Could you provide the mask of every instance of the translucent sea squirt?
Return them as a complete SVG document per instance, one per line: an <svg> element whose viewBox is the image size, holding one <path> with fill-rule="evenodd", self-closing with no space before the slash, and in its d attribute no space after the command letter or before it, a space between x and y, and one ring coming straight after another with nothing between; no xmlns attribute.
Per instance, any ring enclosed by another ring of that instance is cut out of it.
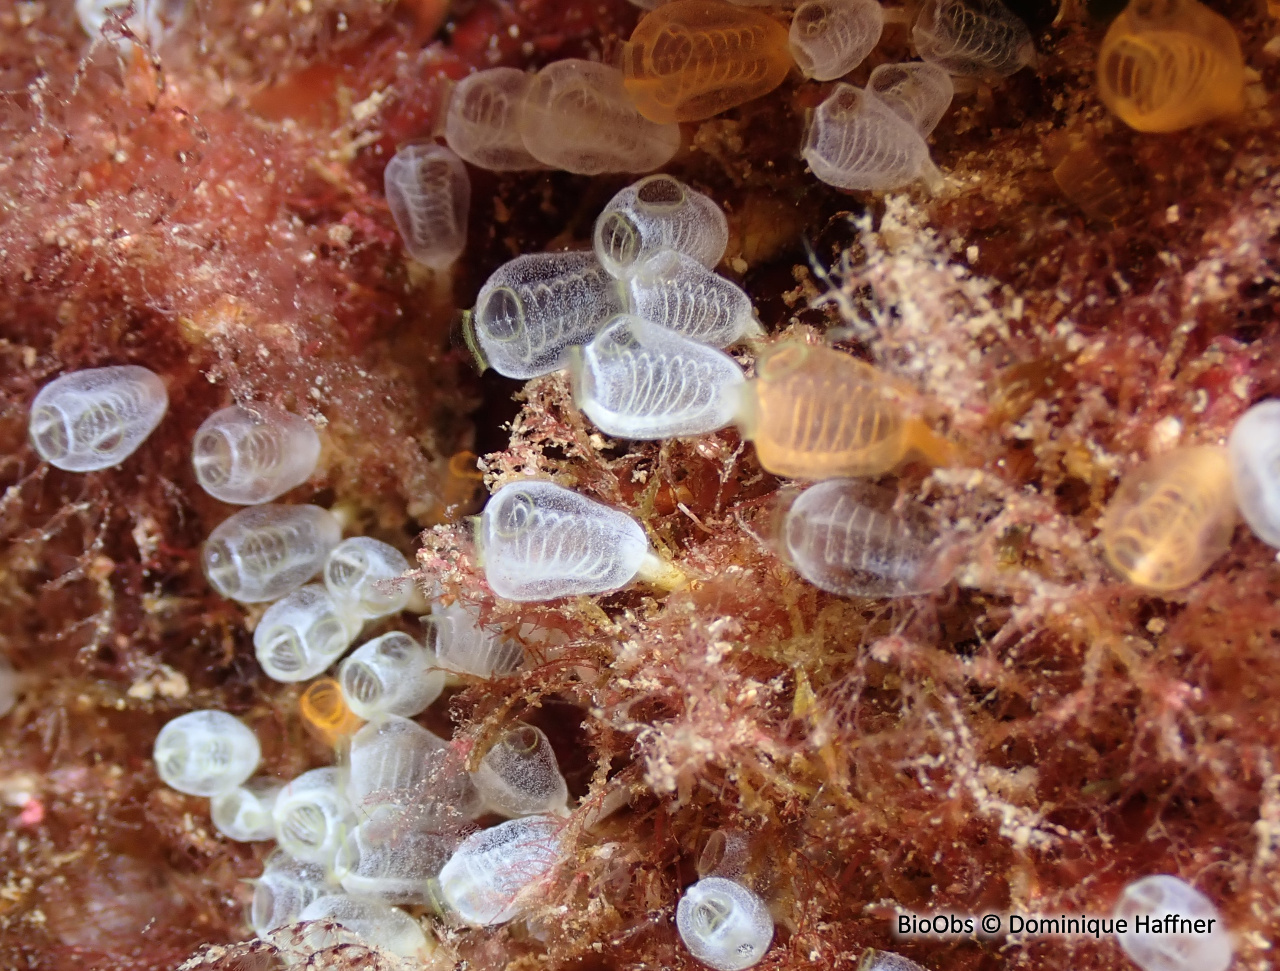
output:
<svg viewBox="0 0 1280 971"><path fill-rule="evenodd" d="M1280 399L1272 399L1254 405L1237 421L1228 438L1228 447L1236 496L1241 514L1256 535L1271 546L1280 548Z"/></svg>
<svg viewBox="0 0 1280 971"><path fill-rule="evenodd" d="M1237 520L1228 449L1216 446L1182 447L1141 464L1124 476L1100 523L1103 547L1112 566L1130 583L1153 592L1173 591L1197 581L1228 548Z"/></svg>
<svg viewBox="0 0 1280 971"><path fill-rule="evenodd" d="M210 797L235 789L251 776L259 764L261 755L259 743L253 732L235 717L224 711L209 709L190 712L168 721L158 734L152 750L158 776L169 787L190 795Z"/></svg>
<svg viewBox="0 0 1280 971"><path fill-rule="evenodd" d="M678 933L685 946L697 960L718 971L742 971L759 963L769 949L774 933L773 919L764 901L747 887L731 879L713 876L702 879L688 888L677 905L676 922Z"/></svg>
<svg viewBox="0 0 1280 971"><path fill-rule="evenodd" d="M772 473L802 479L879 475L892 469L913 454L937 465L946 465L954 459L954 449L909 412L912 398L892 385L888 377L861 361L833 349L791 341L776 344L758 357L756 379L750 383L740 420L745 437L753 440L761 466Z"/></svg>
<svg viewBox="0 0 1280 971"><path fill-rule="evenodd" d="M931 190L942 184L942 176L932 161L921 132L876 96L851 85L840 83L814 111L801 152L817 178L839 188L869 191L886 191L904 186L918 179L924 180Z"/></svg>
<svg viewBox="0 0 1280 971"><path fill-rule="evenodd" d="M268 405L256 404L250 407L235 405L216 411L203 421L193 438L192 461L197 482L213 497L227 503L251 505L269 502L307 480L315 470L320 454L321 442L313 426L304 418Z"/></svg>
<svg viewBox="0 0 1280 971"><path fill-rule="evenodd" d="M859 65L877 45L883 29L884 12L877 0L806 0L795 9L789 33L790 50L803 74L816 80L833 80L847 74Z"/></svg>
<svg viewBox="0 0 1280 971"><path fill-rule="evenodd" d="M551 62L532 78L520 115L521 134L526 149L544 165L587 176L608 172L648 172L667 163L680 147L679 126L642 116L627 94L621 70L598 62L571 58Z"/></svg>
<svg viewBox="0 0 1280 971"><path fill-rule="evenodd" d="M1244 108L1245 67L1236 31L1224 17L1195 0L1133 0L1110 25L1096 61L1099 93L1104 104L1127 125L1142 132L1170 132L1241 113Z"/></svg>
<svg viewBox="0 0 1280 971"><path fill-rule="evenodd" d="M411 144L399 148L384 170L384 192L391 214L409 255L418 262L437 270L448 269L462 254L466 245L471 192L470 179L463 161L449 148L432 144Z"/></svg>
<svg viewBox="0 0 1280 971"><path fill-rule="evenodd" d="M925 0L912 31L912 39L921 58L937 65L953 75L978 77L987 80L997 80L1009 76L1032 62L1035 54L1034 44L1026 24L998 0Z"/></svg>
<svg viewBox="0 0 1280 971"><path fill-rule="evenodd" d="M771 92L783 82L792 65L787 30L766 13L741 9L720 0L675 0L642 17L622 51L626 87L643 116L657 122L701 121Z"/></svg>
<svg viewBox="0 0 1280 971"><path fill-rule="evenodd" d="M158 425L168 409L168 395L164 384L156 374L140 365L123 365L76 371L62 375L42 387L32 403L29 421L30 441L41 459L62 470L74 472L96 471L117 465L134 452Z"/></svg>
<svg viewBox="0 0 1280 971"><path fill-rule="evenodd" d="M438 880L438 894L441 902L465 922L474 926L490 926L510 921L522 911L520 892L544 877L558 861L560 850L560 824L554 817L539 815L514 819L474 834L461 844L441 871Z"/></svg>
<svg viewBox="0 0 1280 971"><path fill-rule="evenodd" d="M733 423L738 403L738 391L745 381L740 366L728 355L633 315L618 315L573 360L571 368L576 403L603 432L617 437L648 440L705 434Z"/></svg>
<svg viewBox="0 0 1280 971"><path fill-rule="evenodd" d="M781 543L786 556L800 575L824 591L847 597L883 598L919 595L938 589L949 580L952 561L933 520L923 508L880 487L854 479L832 479L809 487L793 502L783 518Z"/></svg>
<svg viewBox="0 0 1280 971"><path fill-rule="evenodd" d="M202 566L209 582L220 595L246 603L276 600L300 587L320 570L329 554L341 539L341 527L332 513L313 505L269 505L253 506L238 512L215 527L202 549Z"/></svg>
<svg viewBox="0 0 1280 971"><path fill-rule="evenodd" d="M1226 971L1232 962L1233 950L1231 939L1217 909L1207 897L1178 877L1157 873L1126 885L1114 908L1114 918L1126 918L1129 930L1115 935L1122 949L1144 971ZM1170 917L1195 921L1208 928L1205 933L1142 932L1137 929L1136 921L1139 916L1150 918L1153 924Z"/></svg>
<svg viewBox="0 0 1280 971"><path fill-rule="evenodd" d="M508 377L524 379L547 374L566 366L569 347L590 341L605 321L623 309L616 282L603 268L591 252L524 254L497 268L480 290L470 324L476 350L491 368Z"/></svg>
<svg viewBox="0 0 1280 971"><path fill-rule="evenodd" d="M638 574L648 555L648 543L643 528L629 515L548 481L517 481L503 486L489 499L479 521L477 542L487 581L498 596L514 601L539 601L568 596L608 592L629 584Z"/></svg>
<svg viewBox="0 0 1280 971"><path fill-rule="evenodd" d="M626 277L642 261L662 250L673 250L686 255L710 271L722 259L728 243L728 224L723 211L713 200L667 174L648 176L621 190L608 202L596 220L593 235L594 252L608 273L619 278Z"/></svg>

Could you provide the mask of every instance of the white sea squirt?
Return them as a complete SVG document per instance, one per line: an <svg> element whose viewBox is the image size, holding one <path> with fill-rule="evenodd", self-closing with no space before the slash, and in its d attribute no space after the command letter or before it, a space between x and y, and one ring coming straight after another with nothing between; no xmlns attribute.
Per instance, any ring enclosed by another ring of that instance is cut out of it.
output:
<svg viewBox="0 0 1280 971"><path fill-rule="evenodd" d="M691 257L673 250L662 250L640 262L626 282L631 314L706 345L724 347L763 333L748 295L733 282L707 269Z"/></svg>
<svg viewBox="0 0 1280 971"><path fill-rule="evenodd" d="M876 0L806 0L795 9L788 36L792 55L805 77L826 81L843 77L863 62L879 42L884 23L884 10Z"/></svg>
<svg viewBox="0 0 1280 971"><path fill-rule="evenodd" d="M346 793L351 803L365 816L378 806L416 807L424 821L436 817L441 824L474 816L480 809L480 799L465 770L461 757L454 753L447 742L411 720L393 715L382 715L371 720L351 738L346 777Z"/></svg>
<svg viewBox="0 0 1280 971"><path fill-rule="evenodd" d="M872 71L865 90L879 97L888 107L913 126L923 136L928 137L949 108L954 95L954 84L950 75L942 69L925 61L881 64Z"/></svg>
<svg viewBox="0 0 1280 971"><path fill-rule="evenodd" d="M470 324L476 349L488 366L508 377L526 379L553 372L565 366L569 347L588 342L608 318L623 310L616 282L605 272L592 252L524 254L499 267L480 290Z"/></svg>
<svg viewBox="0 0 1280 971"><path fill-rule="evenodd" d="M1240 513L1255 534L1269 545L1280 548L1280 399L1272 399L1255 404L1239 418L1230 433L1227 444L1235 493Z"/></svg>
<svg viewBox="0 0 1280 971"><path fill-rule="evenodd" d="M264 936L273 930L297 922L303 910L314 900L321 896L340 892L340 886L330 879L324 866L299 860L278 849L266 860L262 874L253 884L253 896L249 914L250 924L258 936Z"/></svg>
<svg viewBox="0 0 1280 971"><path fill-rule="evenodd" d="M520 131L520 116L532 76L516 68L499 67L480 71L463 78L453 89L446 117L444 134L447 144L461 158L480 168L492 171L523 171L543 168L542 164L526 149Z"/></svg>
<svg viewBox="0 0 1280 971"><path fill-rule="evenodd" d="M521 892L543 879L553 868L560 855L560 822L550 816L528 816L506 822L474 834L460 845L440 872L437 887L439 901L463 921L474 926L490 926L510 921L522 912L524 901Z"/></svg>
<svg viewBox="0 0 1280 971"><path fill-rule="evenodd" d="M298 917L298 922L314 922L307 927L303 938L308 950L319 953L332 948L336 951L347 940L332 930L334 924L354 934L362 942L408 960L425 957L434 950L434 941L427 937L420 923L401 910L376 899L339 893L319 896L305 907Z"/></svg>
<svg viewBox="0 0 1280 971"><path fill-rule="evenodd" d="M599 62L571 58L556 60L541 69L531 81L518 118L523 142L530 154L549 167L583 175L594 175L606 172L646 172L659 168L673 157L681 144L679 124L658 124L640 115L624 85L622 70Z"/></svg>
<svg viewBox="0 0 1280 971"><path fill-rule="evenodd" d="M738 392L746 383L741 367L726 354L635 316L621 315L611 320L585 348L575 353L571 366L575 400L581 410L604 432L615 437L648 440L701 435L732 424L739 406Z"/></svg>
<svg viewBox="0 0 1280 971"><path fill-rule="evenodd" d="M531 480L508 483L491 496L482 513L477 532L478 552L488 583L498 596L514 601L536 601L576 595L602 593L621 588L637 578L657 581L671 571L649 551L647 539L641 525L628 515L551 482Z"/></svg>
<svg viewBox="0 0 1280 971"><path fill-rule="evenodd" d="M244 509L220 523L211 533L202 550L202 564L207 580L221 596L247 603L276 600L299 588L320 570L329 554L341 539L341 526L332 514L318 506L269 504Z"/></svg>
<svg viewBox="0 0 1280 971"><path fill-rule="evenodd" d="M873 94L841 82L815 110L802 150L803 156L819 179L838 188L873 191L885 191L902 187L921 178L933 191L942 185L942 176L929 157L929 150L919 131Z"/></svg>
<svg viewBox="0 0 1280 971"><path fill-rule="evenodd" d="M950 568L937 528L923 508L911 503L896 503L896 494L858 479L832 479L811 486L798 496L787 511L782 524L782 541L786 556L801 575L820 589L845 597L895 597L922 594L938 589L949 580Z"/></svg>
<svg viewBox="0 0 1280 971"><path fill-rule="evenodd" d="M391 214L408 253L416 261L435 270L447 270L462 254L466 246L471 193L470 179L463 161L448 147L432 144L411 144L399 148L384 170L384 192Z"/></svg>
<svg viewBox="0 0 1280 971"><path fill-rule="evenodd" d="M359 632L362 620L344 611L322 584L310 584L295 591L268 607L254 631L255 654L265 674L274 680L282 682L297 682L314 678L332 665L349 647Z"/></svg>
<svg viewBox="0 0 1280 971"><path fill-rule="evenodd" d="M1216 907L1207 897L1178 877L1165 874L1146 876L1124 887L1115 907L1113 917L1127 919L1127 931L1115 935L1122 949L1144 971L1225 971L1232 962L1233 950L1231 938ZM1149 926L1141 929L1136 925L1139 917L1149 918ZM1175 926L1160 930L1166 920Z"/></svg>
<svg viewBox="0 0 1280 971"><path fill-rule="evenodd" d="M385 805L374 807L346 836L334 862L334 874L348 893L374 898L390 904L429 904L428 881L437 875L461 839L427 828L414 808Z"/></svg>
<svg viewBox="0 0 1280 971"><path fill-rule="evenodd" d="M235 405L214 412L200 425L193 439L192 461L196 479L203 489L216 499L232 504L253 505L268 502L306 481L315 470L321 450L320 438L309 421L272 406L256 404L250 407Z"/></svg>
<svg viewBox="0 0 1280 971"><path fill-rule="evenodd" d="M723 257L728 243L728 225L723 210L710 198L667 174L648 176L621 190L607 203L595 222L593 233L594 252L605 270L615 277L624 278L643 260L665 249L675 250L695 260L707 270L713 269Z"/></svg>
<svg viewBox="0 0 1280 971"><path fill-rule="evenodd" d="M175 790L191 795L209 797L232 790L246 781L257 768L261 757L259 742L253 732L238 719L224 711L207 709L187 713L167 722L158 735L153 747L153 758L160 780Z"/></svg>
<svg viewBox="0 0 1280 971"><path fill-rule="evenodd" d="M1031 63L1036 52L1027 25L998 0L925 0L912 30L912 40L921 58L937 65L953 75L977 77L989 81L1004 78Z"/></svg>
<svg viewBox="0 0 1280 971"><path fill-rule="evenodd" d="M445 674L437 666L437 660L433 652L405 633L393 631L368 641L343 660L338 673L338 680L347 704L356 715L367 720L386 713L410 718L426 709L440 694L444 686Z"/></svg>
<svg viewBox="0 0 1280 971"><path fill-rule="evenodd" d="M455 674L466 674L485 679L512 675L520 668L524 660L524 651L520 644L504 636L501 629L482 626L476 616L459 603L447 605L438 604L433 607L431 615L423 619L427 632L427 641L436 656L436 662L442 670Z"/></svg>
<svg viewBox="0 0 1280 971"><path fill-rule="evenodd" d="M64 471L89 472L116 466L133 453L160 423L168 408L168 395L163 381L152 371L137 365L122 365L69 372L44 385L33 400L29 420L29 438L35 450L42 460Z"/></svg>
<svg viewBox="0 0 1280 971"><path fill-rule="evenodd" d="M210 816L215 828L220 833L230 839L242 842L270 840L275 838L275 828L272 813L275 801L284 784L277 780L264 777L250 779L238 787L212 797L210 805Z"/></svg>
<svg viewBox="0 0 1280 971"><path fill-rule="evenodd" d="M510 817L549 813L563 815L567 813L568 789L549 741L541 730L527 724L516 724L507 729L483 757L471 778L489 810Z"/></svg>
<svg viewBox="0 0 1280 971"><path fill-rule="evenodd" d="M688 887L677 906L676 923L680 938L694 958L717 971L741 971L758 963L769 949L774 933L774 922L765 902L749 889L736 881L720 877L707 877Z"/></svg>
<svg viewBox="0 0 1280 971"><path fill-rule="evenodd" d="M286 784L277 797L272 810L279 847L297 859L330 867L348 830L354 823L354 811L344 792L342 772L337 768L325 767L307 771Z"/></svg>
<svg viewBox="0 0 1280 971"><path fill-rule="evenodd" d="M413 582L402 577L411 568L407 558L391 545L369 537L359 536L348 538L339 543L328 556L323 573L325 586L338 604L351 615L366 619L374 619L397 613L405 608L413 593Z"/></svg>

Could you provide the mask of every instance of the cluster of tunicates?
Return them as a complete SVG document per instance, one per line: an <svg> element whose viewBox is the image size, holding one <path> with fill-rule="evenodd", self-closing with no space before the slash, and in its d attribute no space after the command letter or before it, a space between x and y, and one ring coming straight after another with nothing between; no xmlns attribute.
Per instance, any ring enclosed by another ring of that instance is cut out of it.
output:
<svg viewBox="0 0 1280 971"><path fill-rule="evenodd" d="M320 922L302 930L317 948L333 924L403 958L423 955L433 947L431 936L400 905L433 905L466 922L488 924L510 919L521 911L520 889L541 878L558 857L558 817L567 813L569 794L547 736L534 726L513 722L491 737L471 772L451 744L412 720L436 700L449 680L511 676L524 661L522 648L460 604L437 604L428 620L429 644L398 630L384 631L345 655L368 625L397 618L414 597L407 558L393 546L366 536L343 537L339 518L319 506L270 502L312 475L322 446L308 421L268 406L236 406L217 412L202 424L193 443L193 466L199 484L220 500L250 505L214 528L202 552L209 584L224 596L246 603L269 603L254 628L255 654L265 674L280 682L310 682L298 700L303 726L339 753L338 764L309 770L290 780L253 775L261 755L252 731L223 711L193 712L170 721L155 742L155 763L162 780L183 792L211 797L211 822L226 838L244 841L274 840L278 847L255 886L250 920L261 937L297 923ZM514 818L512 823L463 839L472 819L484 811ZM322 675L337 663L337 678Z"/></svg>
<svg viewBox="0 0 1280 971"><path fill-rule="evenodd" d="M1225 445L1182 446L1142 463L1124 475L1100 522L1101 541L1110 563L1128 582L1157 593L1180 589L1198 580L1229 548L1238 519L1242 516L1259 539L1280 549L1280 399L1271 399L1254 405L1236 422Z"/></svg>
<svg viewBox="0 0 1280 971"><path fill-rule="evenodd" d="M364 942L404 957L422 956L433 947L431 934L399 907L424 904L465 923L488 926L515 918L530 901L521 891L542 879L559 858L559 816L567 815L569 793L546 734L532 726L516 722L501 730L470 773L449 742L389 708L418 713L439 693L443 672L423 662L423 648L404 635L388 634L343 670L340 697L358 705L367 722L356 717L338 765L311 769L288 781L253 775L261 760L258 739L242 722L222 711L194 711L169 721L156 740L153 758L162 781L184 793L209 797L212 823L227 838L240 841L275 840L277 847L254 886L250 917L255 932L266 939L283 927L314 921L331 921L358 935ZM464 838L470 820L487 811L511 820Z"/></svg>
<svg viewBox="0 0 1280 971"><path fill-rule="evenodd" d="M728 243L725 215L713 201L670 176L656 174L622 190L606 206L596 221L593 252L526 254L498 267L480 290L468 327L474 349L484 364L509 377L525 379L550 373L569 365L575 348L586 346L593 362L609 361L611 380L600 387L616 403L627 398L626 412L601 429L621 437L654 438L714 430L729 419L715 423L714 403L741 372L730 358L716 351L703 353L691 343L719 349L759 332L750 300L738 286L713 272ZM661 390L653 387L653 375L685 374L684 360L691 352L714 365L703 380ZM678 431L675 425L693 420L698 431ZM626 335L644 331L646 347ZM611 323L613 336L600 337Z"/></svg>

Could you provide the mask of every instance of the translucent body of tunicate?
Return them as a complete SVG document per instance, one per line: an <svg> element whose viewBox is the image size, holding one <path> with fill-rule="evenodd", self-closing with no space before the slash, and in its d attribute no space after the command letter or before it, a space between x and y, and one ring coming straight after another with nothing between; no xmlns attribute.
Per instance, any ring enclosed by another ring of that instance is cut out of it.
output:
<svg viewBox="0 0 1280 971"><path fill-rule="evenodd" d="M479 799L461 761L444 740L409 719L391 715L383 715L373 719L352 738L349 751L346 793L353 806L366 816L376 806L415 806L422 810L422 819L429 819L434 812L444 822L457 815L468 817L478 811Z"/></svg>
<svg viewBox="0 0 1280 971"><path fill-rule="evenodd" d="M345 652L359 632L361 621L345 612L321 584L310 584L295 591L268 607L254 631L255 654L265 674L272 679L283 682L307 681L323 672Z"/></svg>
<svg viewBox="0 0 1280 971"><path fill-rule="evenodd" d="M518 481L500 488L488 501L481 517L477 539L488 584L498 596L517 601L547 600L567 596L607 592L625 586L637 575L648 551L647 539L641 526L628 515L547 481Z"/></svg>
<svg viewBox="0 0 1280 971"><path fill-rule="evenodd" d="M384 192L391 214L409 255L418 262L437 270L447 269L460 257L466 246L471 190L470 178L461 159L449 148L433 144L412 144L400 148L384 169Z"/></svg>
<svg viewBox="0 0 1280 971"><path fill-rule="evenodd" d="M1123 477L1100 522L1102 542L1111 565L1132 584L1156 592L1176 590L1197 581L1229 547L1237 517L1228 450L1217 446L1182 447L1141 464Z"/></svg>
<svg viewBox="0 0 1280 971"><path fill-rule="evenodd" d="M805 0L794 12L789 33L790 50L797 64L806 76L818 80L832 80L842 77L858 66L876 46L880 38L884 22L884 12L877 0Z"/></svg>
<svg viewBox="0 0 1280 971"><path fill-rule="evenodd" d="M390 632L363 644L343 661L339 669L338 679L348 704L358 716L369 719L386 713L410 718L426 709L439 695L443 689L444 673L436 668L437 663L434 653L403 632Z"/></svg>
<svg viewBox="0 0 1280 971"><path fill-rule="evenodd" d="M675 0L642 17L622 51L626 87L643 116L659 122L701 121L771 92L784 81L792 65L786 29L767 14L735 8L717 0Z"/></svg>
<svg viewBox="0 0 1280 971"><path fill-rule="evenodd" d="M201 710L187 713L167 722L158 735L152 750L158 776L169 787L190 795L209 797L234 789L250 777L260 762L261 752L258 740L252 731L232 715L220 710Z"/></svg>
<svg viewBox="0 0 1280 971"><path fill-rule="evenodd" d="M352 807L344 793L342 773L335 767L325 767L304 772L286 785L277 796L272 811L278 846L297 860L330 866L354 819Z"/></svg>
<svg viewBox="0 0 1280 971"><path fill-rule="evenodd" d="M524 816L565 811L568 798L568 789L549 741L543 731L528 725L515 725L506 730L483 757L471 778L489 810L507 816Z"/></svg>
<svg viewBox="0 0 1280 971"><path fill-rule="evenodd" d="M1144 971L1226 971L1234 956L1231 938L1217 909L1207 897L1181 879L1171 875L1159 874L1139 879L1124 888L1115 906L1114 917L1126 919L1128 930L1116 934L1117 941L1129 957ZM1150 918L1152 925L1169 917L1201 922L1204 932L1186 934L1141 930L1137 926L1138 917Z"/></svg>
<svg viewBox="0 0 1280 971"><path fill-rule="evenodd" d="M667 163L680 147L679 125L654 121L638 113L624 85L622 72L608 65L583 59L568 58L555 61L540 70L531 80L520 114L520 131L526 149L540 162L552 168L590 176L606 172L649 172Z"/></svg>
<svg viewBox="0 0 1280 971"><path fill-rule="evenodd" d="M437 885L440 901L466 923L477 926L486 926L504 923L516 917L521 911L520 893L547 875L560 856L559 823L551 816L529 816L509 821L474 834L458 847L440 872Z"/></svg>
<svg viewBox="0 0 1280 971"><path fill-rule="evenodd" d="M746 337L761 334L750 298L739 286L707 269L691 257L671 250L662 250L638 264L635 271L626 282L630 303L630 313L703 344L715 347L726 347Z"/></svg>
<svg viewBox="0 0 1280 971"><path fill-rule="evenodd" d="M426 621L428 642L436 656L436 662L443 670L482 678L505 677L519 669L525 657L520 644L504 636L500 629L481 626L477 617L459 603L448 605L436 605Z"/></svg>
<svg viewBox="0 0 1280 971"><path fill-rule="evenodd" d="M609 323L576 357L572 368L575 402L603 432L617 437L646 440L698 435L724 427L733 421L738 408L738 390L746 383L741 369L729 355L632 315L621 315Z"/></svg>
<svg viewBox="0 0 1280 971"><path fill-rule="evenodd" d="M1097 64L1098 91L1104 104L1125 123L1142 132L1172 132L1216 119L1239 115L1245 108L1246 70L1238 38L1231 24L1223 16L1195 0L1133 0L1110 25L1100 49Z"/></svg>
<svg viewBox="0 0 1280 971"><path fill-rule="evenodd" d="M267 859L261 877L254 881L254 892L249 914L250 922L257 935L262 936L275 929L297 922L304 909L318 897L339 892L340 887L329 879L325 866L296 859L278 850Z"/></svg>
<svg viewBox="0 0 1280 971"><path fill-rule="evenodd" d="M262 841L276 838L272 810L276 799L283 786L282 782L267 778L253 778L231 790L220 793L211 799L210 810L211 821L218 832L230 839L242 842Z"/></svg>
<svg viewBox="0 0 1280 971"><path fill-rule="evenodd" d="M804 491L787 510L782 526L782 544L786 557L804 578L822 590L842 596L874 598L916 595L940 588L950 576L943 558L937 527L923 509L912 502L898 501L892 492L856 479L834 479L818 483Z"/></svg>
<svg viewBox="0 0 1280 971"><path fill-rule="evenodd" d="M329 555L324 566L323 577L326 588L337 603L348 613L364 619L373 619L399 612L406 606L413 592L412 581L401 577L411 568L407 558L391 545L369 537L349 537L338 544Z"/></svg>
<svg viewBox="0 0 1280 971"><path fill-rule="evenodd" d="M596 220L593 235L594 250L602 266L615 277L626 277L640 262L664 249L674 250L695 260L709 271L723 258L728 242L728 226L724 213L714 201L667 174L657 174L643 179L619 191L606 205Z"/></svg>
<svg viewBox="0 0 1280 971"><path fill-rule="evenodd" d="M213 413L201 424L193 439L192 460L196 479L206 492L224 502L246 505L268 502L306 481L315 470L321 449L319 436L309 422L298 416L264 404L247 407L234 405Z"/></svg>
<svg viewBox="0 0 1280 971"><path fill-rule="evenodd" d="M156 374L135 364L74 371L63 375L44 385L32 402L29 421L29 438L40 459L62 470L74 472L96 471L117 465L134 452L159 424L168 407L168 395L164 384Z"/></svg>
<svg viewBox="0 0 1280 971"><path fill-rule="evenodd" d="M500 67L476 72L459 81L452 93L445 123L445 139L451 149L464 160L480 168L495 171L521 171L542 168L541 163L525 148L520 129L519 119L531 80L530 74L514 68Z"/></svg>
<svg viewBox="0 0 1280 971"><path fill-rule="evenodd" d="M941 183L941 175L929 157L928 148L918 130L877 97L851 85L839 83L815 110L801 152L816 177L831 185L846 189L884 191L899 188L920 178L935 190Z"/></svg>
<svg viewBox="0 0 1280 971"><path fill-rule="evenodd" d="M938 66L924 62L881 64L871 72L866 88L867 92L875 95L892 110L910 124L923 136L930 135L949 107L954 95L954 84L949 74Z"/></svg>
<svg viewBox="0 0 1280 971"><path fill-rule="evenodd" d="M299 588L320 570L329 554L341 539L341 527L335 517L325 510L313 505L262 505L243 510L223 521L211 533L202 550L202 565L209 582L220 595L243 602L259 602L276 600Z"/></svg>
<svg viewBox="0 0 1280 971"><path fill-rule="evenodd" d="M1236 498L1242 516L1256 535L1269 545L1280 548L1280 399L1271 399L1255 405L1237 420L1228 439L1228 449Z"/></svg>
<svg viewBox="0 0 1280 971"><path fill-rule="evenodd" d="M679 901L676 912L676 925L682 943L697 960L719 971L739 971L757 964L768 950L773 938L774 922L763 899L741 884L721 877L707 877L689 887Z"/></svg>
<svg viewBox="0 0 1280 971"><path fill-rule="evenodd" d="M374 898L390 904L426 904L432 902L427 882L436 877L459 842L450 836L424 828L417 813L397 806L379 806L374 808L347 835L335 859L334 874L348 893Z"/></svg>
<svg viewBox="0 0 1280 971"><path fill-rule="evenodd" d="M327 746L336 746L339 741L350 736L362 726L364 720L349 707L338 681L330 676L313 681L299 698L299 710L304 726Z"/></svg>
<svg viewBox="0 0 1280 971"><path fill-rule="evenodd" d="M434 944L426 935L419 923L402 910L375 899L343 893L336 893L318 897L306 906L298 917L299 922L320 922L307 928L304 939L310 950L321 951L344 942L331 933L330 926L336 924L355 934L364 943L406 959L422 958L434 949Z"/></svg>
<svg viewBox="0 0 1280 971"><path fill-rule="evenodd" d="M606 320L623 310L616 282L590 252L524 254L499 267L480 290L471 322L477 348L489 366L507 377L525 379L556 371L566 365L569 347L588 342Z"/></svg>
<svg viewBox="0 0 1280 971"><path fill-rule="evenodd" d="M921 58L937 65L952 75L977 77L992 80L1007 77L1030 63L1035 53L1033 42L1025 23L998 0L925 0L912 31L912 39Z"/></svg>
<svg viewBox="0 0 1280 971"><path fill-rule="evenodd" d="M753 440L761 466L775 474L804 479L878 475L891 470L913 454L940 466L952 460L952 450L919 419L908 414L909 396L893 386L884 374L849 355L833 349L794 342L777 343L757 358L755 380L750 384L741 419L744 436Z"/></svg>

